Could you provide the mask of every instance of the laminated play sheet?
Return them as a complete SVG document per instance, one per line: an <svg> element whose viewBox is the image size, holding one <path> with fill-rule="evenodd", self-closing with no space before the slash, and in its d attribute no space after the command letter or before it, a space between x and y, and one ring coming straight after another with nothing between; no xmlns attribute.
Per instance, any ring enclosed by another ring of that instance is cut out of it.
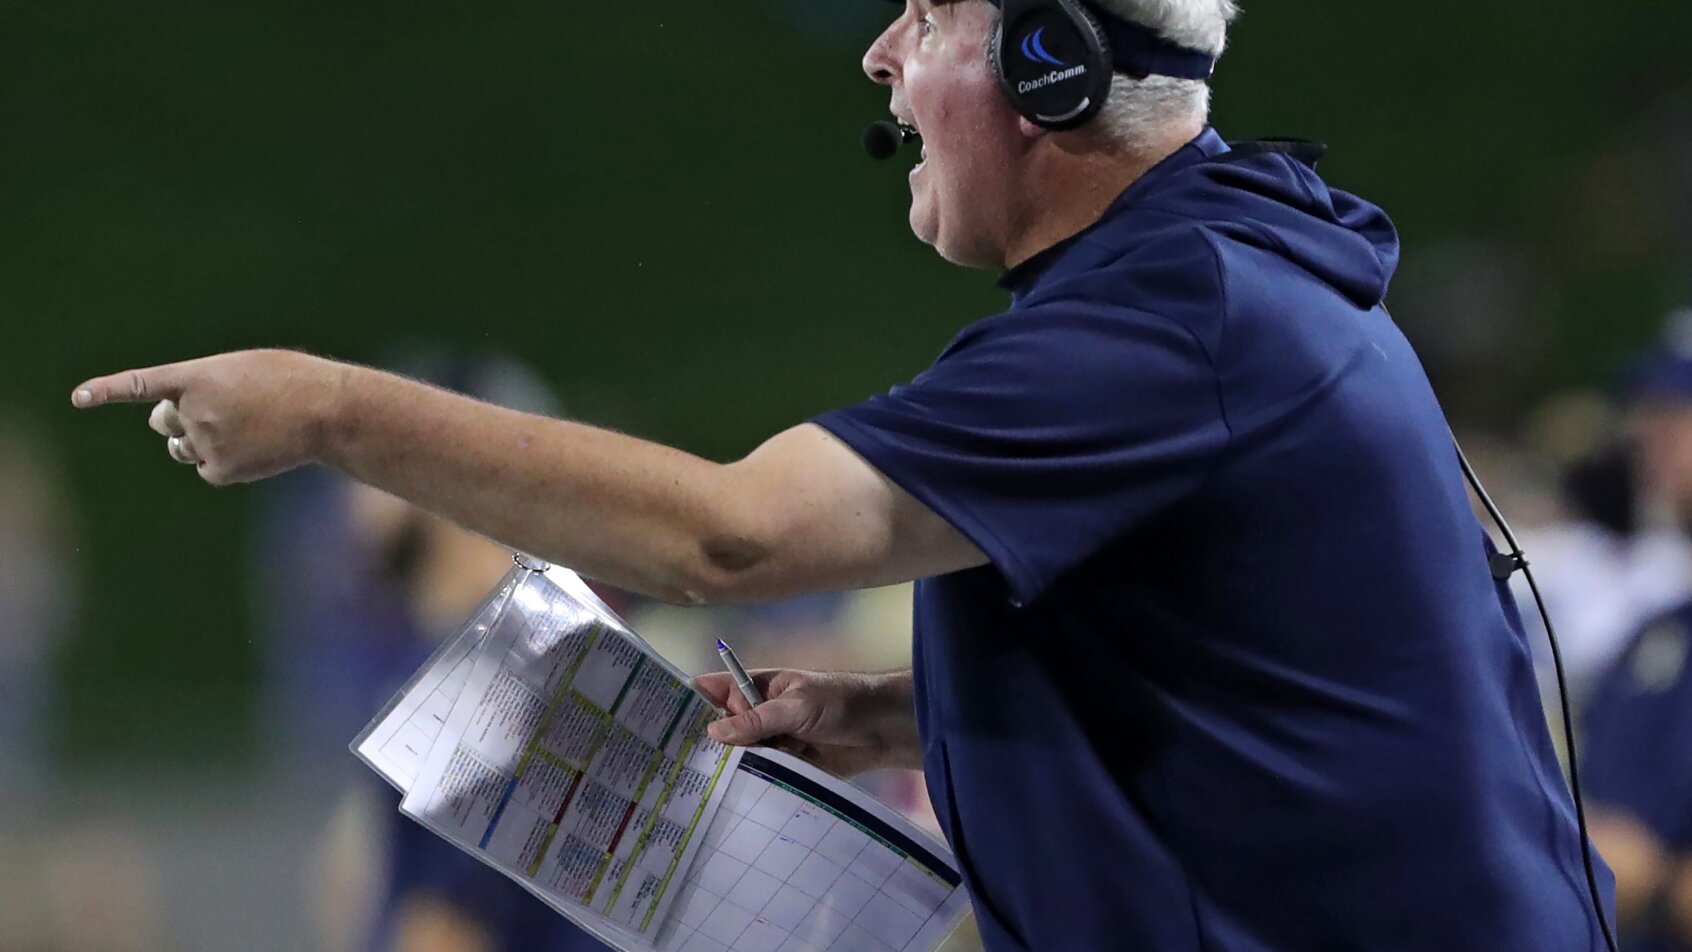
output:
<svg viewBox="0 0 1692 952"><path fill-rule="evenodd" d="M955 861L942 847L872 796L778 751L729 748L710 740L705 727L718 713L678 670L635 634L573 573L519 556L518 565L353 743L354 752L405 795L402 811L512 879L603 941L617 948L693 952L738 949L916 952L936 948L968 912Z"/></svg>

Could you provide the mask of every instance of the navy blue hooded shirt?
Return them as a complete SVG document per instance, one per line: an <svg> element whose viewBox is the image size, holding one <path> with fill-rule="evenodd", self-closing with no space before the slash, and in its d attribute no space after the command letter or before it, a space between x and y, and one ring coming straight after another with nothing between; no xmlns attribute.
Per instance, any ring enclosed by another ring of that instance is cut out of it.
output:
<svg viewBox="0 0 1692 952"><path fill-rule="evenodd" d="M1553 752L1516 606L1487 570L1488 541L1471 510L1443 416L1416 356L1381 304L1399 252L1394 228L1381 210L1326 185L1309 167L1282 153L1234 153L1210 129L1130 187L1094 226L1006 274L1012 309L970 326L912 383L815 420L973 540L992 564L918 583L914 664L927 779L937 813L963 866L988 949L1303 952L1350 950L1553 952L1601 948L1587 893L1571 804Z"/></svg>

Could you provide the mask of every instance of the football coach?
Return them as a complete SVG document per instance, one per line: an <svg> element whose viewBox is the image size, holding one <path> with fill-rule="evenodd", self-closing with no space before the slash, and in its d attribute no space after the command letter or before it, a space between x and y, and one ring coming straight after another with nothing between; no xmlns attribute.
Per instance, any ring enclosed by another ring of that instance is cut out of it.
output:
<svg viewBox="0 0 1692 952"><path fill-rule="evenodd" d="M245 351L98 377L73 390L75 407L146 401L170 454L213 486L255 480L311 462L333 467L494 539L634 591L681 603L757 600L916 580L913 670L895 674L761 672L769 702L749 711L722 676L700 682L732 714L712 729L733 744L775 739L838 771L921 764L939 817L963 868L988 949L1178 952L1584 952L1604 946L1594 899L1611 888L1607 869L1589 889L1575 813L1554 756L1516 606L1489 569L1490 543L1471 509L1447 425L1416 356L1382 305L1400 250L1386 214L1318 177L1313 150L1289 142L1229 146L1208 124L1209 76L1234 11L1231 0L910 0L862 61L924 157L910 173L912 230L949 262L1002 270L1009 309L966 327L915 380L777 435L729 465L580 423L524 415L370 369L287 351Z"/></svg>

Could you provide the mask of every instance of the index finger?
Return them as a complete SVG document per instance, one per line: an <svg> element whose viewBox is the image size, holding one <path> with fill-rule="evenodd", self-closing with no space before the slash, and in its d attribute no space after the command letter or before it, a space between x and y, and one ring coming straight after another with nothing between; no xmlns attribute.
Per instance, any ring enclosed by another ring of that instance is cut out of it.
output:
<svg viewBox="0 0 1692 952"><path fill-rule="evenodd" d="M701 675L694 679L694 684L716 706L727 710L732 714L740 714L750 709L751 705L741 693L732 676L725 672L714 672Z"/></svg>
<svg viewBox="0 0 1692 952"><path fill-rule="evenodd" d="M124 371L120 373L90 379L78 386L72 394L72 405L84 409L115 403L149 402L161 399L175 399L180 397L184 381L184 364L178 363Z"/></svg>

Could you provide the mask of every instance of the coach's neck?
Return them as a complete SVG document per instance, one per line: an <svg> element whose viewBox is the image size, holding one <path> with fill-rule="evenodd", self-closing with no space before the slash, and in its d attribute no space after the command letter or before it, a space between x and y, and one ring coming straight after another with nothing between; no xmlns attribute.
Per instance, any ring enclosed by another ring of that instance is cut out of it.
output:
<svg viewBox="0 0 1692 952"><path fill-rule="evenodd" d="M1169 122L1126 145L1104 142L1086 129L1053 133L1026 124L1024 132L1038 139L1029 151L1022 204L1024 224L1005 247L1005 267L1015 267L1040 252L1080 232L1098 221L1117 198L1144 174L1199 135L1205 126L1202 120Z"/></svg>

